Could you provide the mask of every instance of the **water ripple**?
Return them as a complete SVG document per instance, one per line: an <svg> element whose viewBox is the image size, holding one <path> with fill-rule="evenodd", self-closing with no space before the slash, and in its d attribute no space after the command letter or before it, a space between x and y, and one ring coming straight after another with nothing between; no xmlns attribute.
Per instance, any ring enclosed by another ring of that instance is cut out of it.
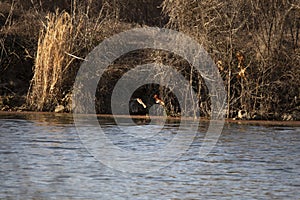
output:
<svg viewBox="0 0 300 200"><path fill-rule="evenodd" d="M203 138L205 127L201 127L189 150L171 165L151 174L127 174L115 171L107 167L90 155L81 142L74 126L69 120L60 116L59 120L49 119L44 116L42 121L31 116L30 119L0 119L0 199L206 199L284 199L295 199L299 198L300 178L300 140L299 127L287 127L257 126L229 124L225 127L221 137L211 153L205 158L200 158L198 153ZM157 134L147 138L136 137L140 130L149 131L162 127L153 125L136 127L132 126L124 127L128 130L132 130L134 134L125 135L120 132L113 121L105 120L104 127L107 136L122 148L140 151L153 151L171 141L177 129L176 124L169 124ZM87 131L93 131L93 125L84 125Z"/></svg>

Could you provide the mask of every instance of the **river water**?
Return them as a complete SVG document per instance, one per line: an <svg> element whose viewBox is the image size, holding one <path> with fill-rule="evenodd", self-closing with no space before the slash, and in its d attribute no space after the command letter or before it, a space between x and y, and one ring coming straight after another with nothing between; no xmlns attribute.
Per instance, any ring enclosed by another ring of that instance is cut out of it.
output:
<svg viewBox="0 0 300 200"><path fill-rule="evenodd" d="M201 158L198 153L209 122L202 122L192 143L184 154L170 164L156 171L141 173L128 173L116 170L108 166L92 154L81 139L80 135L88 133L90 138L93 134L97 135L91 124L81 127L82 133L78 133L71 115L33 114L0 114L0 199L125 199L281 199L299 199L300 193L300 126L258 125L231 123L226 123L222 133L216 145L206 157ZM110 118L100 117L99 120L102 128L110 139L119 141L115 144L123 148L137 149L142 146L151 146L151 151L158 146L162 146L174 138L178 129L178 121L168 121L164 124L164 128L158 136L136 141L119 134L119 130L115 121ZM150 132L159 126L155 124L132 126L126 125L127 129ZM143 148L144 152L150 151L149 148Z"/></svg>

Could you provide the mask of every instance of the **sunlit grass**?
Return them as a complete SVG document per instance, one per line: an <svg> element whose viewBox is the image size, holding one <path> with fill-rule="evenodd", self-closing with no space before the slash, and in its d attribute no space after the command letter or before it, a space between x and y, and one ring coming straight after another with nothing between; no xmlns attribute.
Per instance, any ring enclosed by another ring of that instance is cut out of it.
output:
<svg viewBox="0 0 300 200"><path fill-rule="evenodd" d="M72 18L67 12L58 13L58 11L54 14L49 14L47 17L48 21L45 28L41 31L35 60L34 75L27 97L27 102L29 106L39 111L46 110L53 110L53 105L59 104L59 100L63 98L63 93L62 88L66 74L64 73L69 66L73 59L72 57L66 54L66 52L70 52L73 44L71 39L73 31Z"/></svg>

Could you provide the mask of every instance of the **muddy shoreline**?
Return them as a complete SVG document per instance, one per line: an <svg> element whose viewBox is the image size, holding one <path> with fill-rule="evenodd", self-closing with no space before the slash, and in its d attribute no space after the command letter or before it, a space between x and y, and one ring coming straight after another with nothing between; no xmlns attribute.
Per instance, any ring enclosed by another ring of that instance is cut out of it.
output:
<svg viewBox="0 0 300 200"><path fill-rule="evenodd" d="M25 118L23 119L51 122L51 120L56 121L56 118L64 118L68 119L71 124L73 121L73 113L62 113L44 112L24 111L20 112L16 111L0 111L0 118L6 119L17 118ZM179 123L181 120L192 121L198 120L205 121L209 122L210 120L206 118L198 118L198 119L182 117L177 117L155 116L139 116L121 115L101 114L97 114L97 118L109 119L118 118L122 119L127 119L132 118L133 120L137 119L138 120L143 120L143 119L147 120L151 119L160 120L178 121ZM231 118L229 119L225 119L225 124L240 124L245 125L266 126L293 126L300 127L300 121L286 121L264 120L236 120ZM79 116L86 117L90 117L94 115L90 114L82 114Z"/></svg>

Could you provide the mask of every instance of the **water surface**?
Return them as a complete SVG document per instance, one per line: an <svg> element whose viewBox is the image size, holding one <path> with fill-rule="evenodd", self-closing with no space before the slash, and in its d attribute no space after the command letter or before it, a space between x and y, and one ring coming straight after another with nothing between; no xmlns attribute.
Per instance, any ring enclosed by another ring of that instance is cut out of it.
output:
<svg viewBox="0 0 300 200"><path fill-rule="evenodd" d="M300 126L256 125L226 123L222 134L212 152L205 158L199 158L199 151L208 123L202 122L195 138L186 153L166 167L154 172L133 174L117 171L108 167L102 163L90 153L82 142L74 125L71 115L33 114L0 114L0 199L158 199L298 199L300 194ZM146 152L161 148L174 138L180 122L176 121L168 121L160 134L152 137L135 140L132 135L122 134L115 122L110 118L100 117L100 123L107 136L117 145L126 150L134 150ZM126 119L123 126L136 134L153 130L162 126L158 122L143 126L143 122L138 126L126 126ZM87 132L94 131L93 125L87 122L83 125Z"/></svg>

